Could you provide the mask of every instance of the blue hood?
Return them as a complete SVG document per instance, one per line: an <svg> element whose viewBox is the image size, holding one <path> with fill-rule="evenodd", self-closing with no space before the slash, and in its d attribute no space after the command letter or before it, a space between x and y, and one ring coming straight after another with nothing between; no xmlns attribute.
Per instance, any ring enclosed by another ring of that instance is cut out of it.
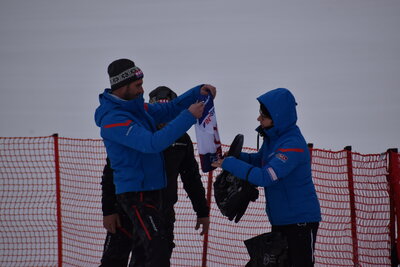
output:
<svg viewBox="0 0 400 267"><path fill-rule="evenodd" d="M99 95L99 99L100 105L96 110L95 115L95 121L97 126L101 128L103 119L109 112L113 112L117 109L131 113L140 114L144 115L144 116L148 117L145 112L144 105L144 101L143 94L141 94L136 98L128 101L126 100L119 99L115 97L111 94L111 89L105 89L103 93Z"/></svg>
<svg viewBox="0 0 400 267"><path fill-rule="evenodd" d="M256 99L267 108L271 115L274 125L273 127L267 130L264 129L264 132L270 136L275 135L279 136L286 132L289 129L295 126L297 121L297 117L296 106L297 104L293 95L288 89L284 88L278 88L265 93Z"/></svg>

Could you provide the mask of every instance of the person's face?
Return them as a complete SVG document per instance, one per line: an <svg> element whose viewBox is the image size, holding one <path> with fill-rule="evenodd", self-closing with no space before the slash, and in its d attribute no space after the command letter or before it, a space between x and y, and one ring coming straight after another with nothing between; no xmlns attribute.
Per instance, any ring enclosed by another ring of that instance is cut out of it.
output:
<svg viewBox="0 0 400 267"><path fill-rule="evenodd" d="M268 128L272 126L273 126L273 122L271 118L268 117L263 115L260 110L260 113L257 119L259 121L262 128Z"/></svg>
<svg viewBox="0 0 400 267"><path fill-rule="evenodd" d="M127 100L131 100L137 98L139 95L144 93L143 84L143 79L140 79L133 82L126 86L126 87L123 94L123 99Z"/></svg>

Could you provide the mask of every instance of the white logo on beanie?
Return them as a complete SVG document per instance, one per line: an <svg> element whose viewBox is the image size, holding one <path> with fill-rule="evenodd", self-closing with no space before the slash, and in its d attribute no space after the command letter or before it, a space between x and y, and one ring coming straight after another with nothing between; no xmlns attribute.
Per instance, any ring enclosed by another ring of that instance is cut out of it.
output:
<svg viewBox="0 0 400 267"><path fill-rule="evenodd" d="M114 76L110 78L110 82L111 86L112 86L121 82L122 81L127 79L133 77L136 79L140 79L143 78L143 72L136 66L126 70L118 75Z"/></svg>

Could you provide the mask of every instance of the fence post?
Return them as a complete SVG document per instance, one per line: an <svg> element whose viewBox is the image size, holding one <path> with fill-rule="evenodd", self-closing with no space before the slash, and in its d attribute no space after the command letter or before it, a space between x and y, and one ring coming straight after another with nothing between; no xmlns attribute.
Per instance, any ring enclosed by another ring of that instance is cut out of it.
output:
<svg viewBox="0 0 400 267"><path fill-rule="evenodd" d="M400 242L399 234L400 228L399 223L399 219L400 214L397 212L400 208L400 200L399 196L400 192L400 172L398 158L398 148L392 148L387 150L388 156L388 172L387 179L389 187L390 205L390 227L391 253L391 262L392 266L398 266L400 259L400 246L398 245ZM396 224L397 226L397 241L396 238Z"/></svg>
<svg viewBox="0 0 400 267"><path fill-rule="evenodd" d="M351 227L352 238L353 258L353 262L354 266L360 266L359 264L358 245L357 228L356 215L355 198L354 187L353 172L352 155L352 147L347 145L344 149L346 150L347 161L348 183L349 190L350 204Z"/></svg>
<svg viewBox="0 0 400 267"><path fill-rule="evenodd" d="M210 171L208 174L207 196L207 203L211 214L211 201L212 195L213 177L213 171ZM208 238L208 232L204 234L203 245L203 252L202 263L202 267L206 267L207 266L207 262Z"/></svg>
<svg viewBox="0 0 400 267"><path fill-rule="evenodd" d="M56 133L51 136L53 136L54 144L54 157L55 167L56 189L56 196L57 218L57 228L58 250L58 267L62 266L63 251L62 246L62 232L61 201L61 197L60 178L60 174L59 153L59 145L58 134Z"/></svg>
<svg viewBox="0 0 400 267"><path fill-rule="evenodd" d="M312 165L312 155L313 147L313 143L308 143L307 145L309 150L310 156L310 161Z"/></svg>

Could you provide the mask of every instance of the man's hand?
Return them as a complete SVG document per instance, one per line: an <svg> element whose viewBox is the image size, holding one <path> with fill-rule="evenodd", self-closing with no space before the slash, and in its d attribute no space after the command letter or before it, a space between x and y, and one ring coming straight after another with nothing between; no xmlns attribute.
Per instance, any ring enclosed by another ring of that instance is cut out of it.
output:
<svg viewBox="0 0 400 267"><path fill-rule="evenodd" d="M221 167L223 163L224 159L218 159L218 160L211 163L211 166L215 167L218 168L216 167Z"/></svg>
<svg viewBox="0 0 400 267"><path fill-rule="evenodd" d="M212 95L214 100L216 96L216 87L213 86L208 84L206 84L201 87L200 92L202 95L206 95L210 92Z"/></svg>
<svg viewBox="0 0 400 267"><path fill-rule="evenodd" d="M210 224L209 217L204 217L202 218L197 218L197 222L196 225L195 230L198 230L202 224L202 230L200 234L200 235L204 235L204 234L208 233L209 227L209 222Z"/></svg>
<svg viewBox="0 0 400 267"><path fill-rule="evenodd" d="M121 227L120 219L118 213L114 213L114 214L103 216L103 225L105 229L109 232L114 233L112 234L116 233L116 229L119 227Z"/></svg>
<svg viewBox="0 0 400 267"><path fill-rule="evenodd" d="M189 112L191 112L194 117L198 119L199 118L202 116L204 110L204 106L205 106L203 102L198 102L193 104L188 108Z"/></svg>

